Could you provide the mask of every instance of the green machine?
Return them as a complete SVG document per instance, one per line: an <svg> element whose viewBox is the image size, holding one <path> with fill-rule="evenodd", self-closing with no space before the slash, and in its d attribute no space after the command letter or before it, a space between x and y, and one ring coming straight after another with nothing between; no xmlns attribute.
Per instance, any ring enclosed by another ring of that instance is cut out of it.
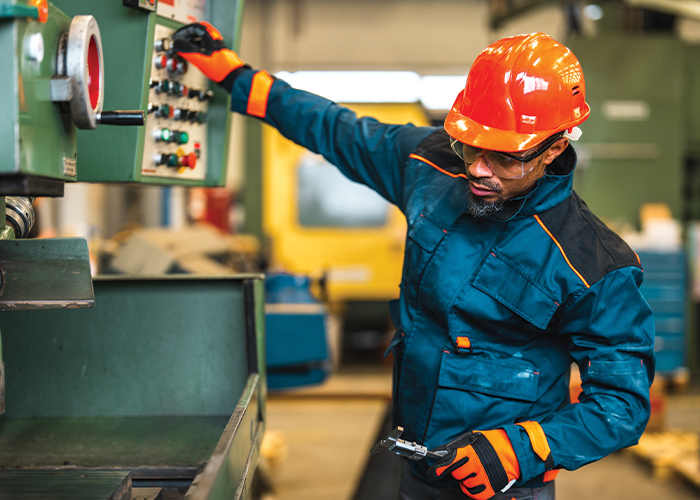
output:
<svg viewBox="0 0 700 500"><path fill-rule="evenodd" d="M0 133L7 160L0 165L0 199L5 202L6 219L0 225L0 498L8 500L76 498L121 500L170 498L207 499L249 498L264 427L263 276L114 278L92 278L86 240L78 238L30 239L34 198L63 196L65 182L121 182L187 186L218 186L225 180L229 127L228 96L210 86L201 74L170 51L170 34L193 20L216 20L228 40L238 40L243 0L55 0L0 0L1 79L5 87Z"/></svg>
<svg viewBox="0 0 700 500"><path fill-rule="evenodd" d="M231 119L228 94L210 83L197 69L175 55L170 49L170 37L175 30L195 20L215 20L227 40L235 45L240 31L243 1L130 0L102 2L91 0L55 0L71 16L89 11L100 25L105 61L105 106L124 107L145 110L145 126L117 129L99 129L92 133L79 131L78 148L79 167L77 177L79 181L102 182L136 182L164 185L197 186L219 186L224 184Z"/></svg>
<svg viewBox="0 0 700 500"><path fill-rule="evenodd" d="M7 411L0 419L0 497L4 500L71 498L128 500L144 497L144 485L167 491L169 498L186 498L191 500L249 498L264 427L264 404L265 398L263 336L263 279L259 274L222 277L94 278L95 308L3 312L0 318L7 369ZM74 476L76 468L90 479L87 485ZM120 488L114 489L116 472Z"/></svg>
<svg viewBox="0 0 700 500"><path fill-rule="evenodd" d="M683 187L684 151L686 133L685 77L686 48L675 36L661 34L629 35L610 34L591 38L571 38L566 43L578 57L586 76L587 101L591 107L591 116L581 127L584 135L574 145L579 155L579 164L575 174L574 187L598 215L611 222L625 222L636 225L642 203L666 203L676 218L680 218Z"/></svg>

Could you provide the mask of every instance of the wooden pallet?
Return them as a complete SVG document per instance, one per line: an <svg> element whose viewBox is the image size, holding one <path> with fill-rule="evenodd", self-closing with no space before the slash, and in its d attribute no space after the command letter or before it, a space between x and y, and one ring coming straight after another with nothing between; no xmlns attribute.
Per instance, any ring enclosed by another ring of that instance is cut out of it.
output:
<svg viewBox="0 0 700 500"><path fill-rule="evenodd" d="M678 476L700 490L700 435L694 432L682 431L667 431L665 432L647 432L641 437L638 445L628 448L629 452L652 467L654 479L671 479Z"/></svg>

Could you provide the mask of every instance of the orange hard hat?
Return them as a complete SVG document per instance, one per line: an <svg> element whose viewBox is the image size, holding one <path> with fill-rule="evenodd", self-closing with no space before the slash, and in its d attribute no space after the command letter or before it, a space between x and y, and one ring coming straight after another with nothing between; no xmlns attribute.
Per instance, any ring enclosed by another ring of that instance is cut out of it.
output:
<svg viewBox="0 0 700 500"><path fill-rule="evenodd" d="M458 96L445 121L445 128L449 135L461 142L483 149L508 152L526 151L557 132L571 129L587 119L590 109L585 100L585 84L583 72L578 60L570 50L543 32L504 38L487 47L476 59L468 75L465 88Z"/></svg>

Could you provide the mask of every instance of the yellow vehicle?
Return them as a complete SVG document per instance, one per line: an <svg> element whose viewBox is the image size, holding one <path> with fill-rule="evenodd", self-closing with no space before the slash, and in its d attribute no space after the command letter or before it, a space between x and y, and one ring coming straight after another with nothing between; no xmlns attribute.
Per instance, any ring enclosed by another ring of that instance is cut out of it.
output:
<svg viewBox="0 0 700 500"><path fill-rule="evenodd" d="M334 311L342 310L350 303L383 303L398 296L406 228L405 220L400 211L368 188L347 179L321 157L290 142L270 127L265 127L262 134L263 156L263 229L269 244L270 269L307 275L315 279L325 277L325 298ZM360 115L368 115L390 123L412 123L426 126L429 122L420 104L388 104L353 104L348 106Z"/></svg>

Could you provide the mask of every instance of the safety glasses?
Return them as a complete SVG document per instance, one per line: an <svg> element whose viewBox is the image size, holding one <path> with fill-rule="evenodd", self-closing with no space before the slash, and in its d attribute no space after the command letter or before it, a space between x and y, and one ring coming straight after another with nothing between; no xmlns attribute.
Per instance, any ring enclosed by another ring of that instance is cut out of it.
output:
<svg viewBox="0 0 700 500"><path fill-rule="evenodd" d="M500 178L511 179L521 178L533 170L536 165L530 163L535 159L545 153L558 139L562 137L562 134L555 134L544 141L540 147L535 151L525 156L519 156L510 153L493 151L476 148L461 142L454 138L450 138L450 143L453 150L465 163L467 167L482 158L491 171Z"/></svg>

